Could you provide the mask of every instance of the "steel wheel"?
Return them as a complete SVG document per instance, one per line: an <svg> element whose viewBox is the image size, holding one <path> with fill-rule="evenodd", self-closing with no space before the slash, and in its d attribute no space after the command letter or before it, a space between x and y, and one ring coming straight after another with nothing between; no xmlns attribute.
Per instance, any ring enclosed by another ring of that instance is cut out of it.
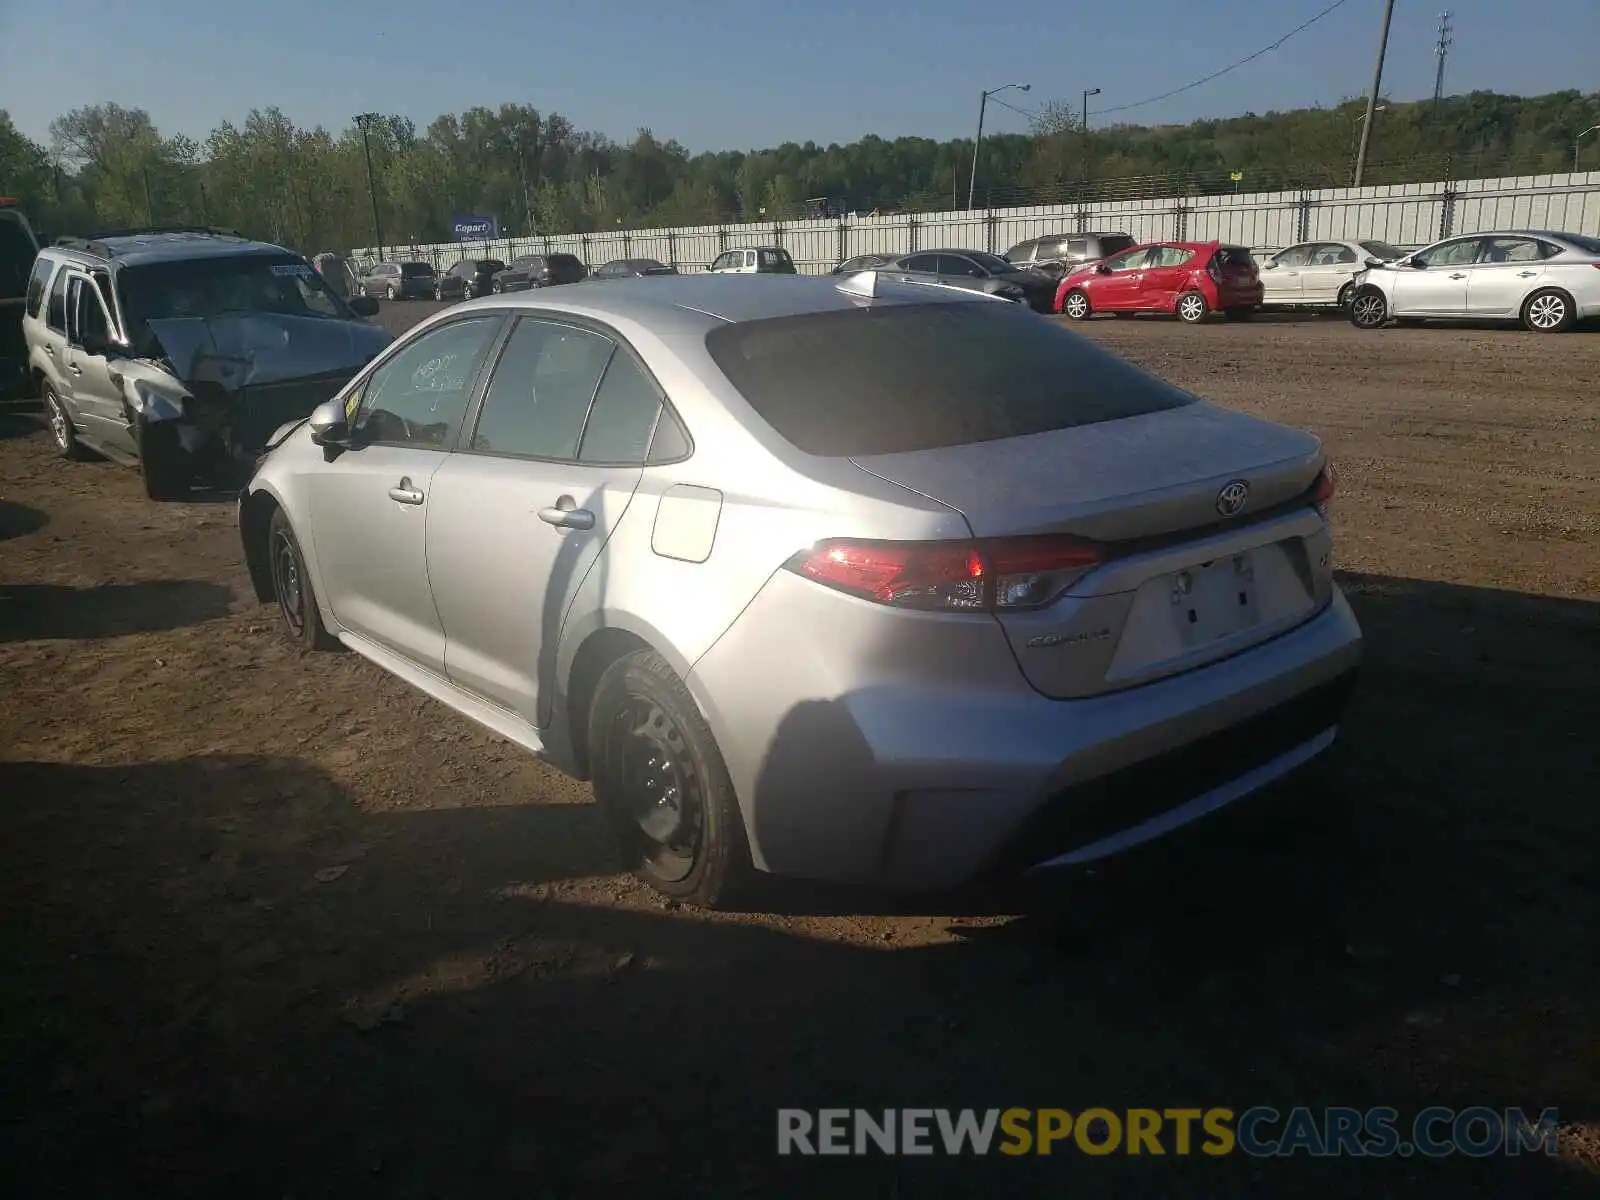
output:
<svg viewBox="0 0 1600 1200"><path fill-rule="evenodd" d="M1573 311L1571 303L1566 295L1557 291L1550 290L1536 293L1526 302L1523 315L1524 324L1529 329L1538 332L1556 332L1564 330L1572 323Z"/></svg>
<svg viewBox="0 0 1600 1200"><path fill-rule="evenodd" d="M703 795L682 731L660 705L646 697L630 694L609 723L605 751L619 767L617 804L632 821L642 841L642 853L661 882L673 883L688 877L699 854L703 824Z"/></svg>
<svg viewBox="0 0 1600 1200"><path fill-rule="evenodd" d="M1382 294L1375 291L1366 291L1357 295L1350 304L1351 322L1361 329L1375 329L1381 327L1387 319L1387 303Z"/></svg>
<svg viewBox="0 0 1600 1200"><path fill-rule="evenodd" d="M1207 310L1206 300L1199 292L1190 292L1180 297L1177 307L1177 315L1187 323L1197 323L1205 317Z"/></svg>
<svg viewBox="0 0 1600 1200"><path fill-rule="evenodd" d="M1072 320L1082 320L1087 318L1091 310L1087 296L1080 291L1072 291L1066 297L1063 306L1063 312Z"/></svg>
<svg viewBox="0 0 1600 1200"><path fill-rule="evenodd" d="M304 637L306 618L306 594L301 574L300 557L292 536L286 526L273 529L269 546L271 577L280 612L291 634L298 640Z"/></svg>

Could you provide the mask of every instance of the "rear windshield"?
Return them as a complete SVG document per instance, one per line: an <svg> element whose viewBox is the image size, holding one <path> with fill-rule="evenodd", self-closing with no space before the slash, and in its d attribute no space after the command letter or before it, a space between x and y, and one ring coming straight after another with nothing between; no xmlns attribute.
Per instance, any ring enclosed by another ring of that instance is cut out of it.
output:
<svg viewBox="0 0 1600 1200"><path fill-rule="evenodd" d="M1386 242L1372 240L1359 242L1360 247L1373 257L1388 260L1394 260L1403 257L1404 251Z"/></svg>
<svg viewBox="0 0 1600 1200"><path fill-rule="evenodd" d="M1193 403L1194 399L1066 328L1009 305L974 302L903 305L824 312L724 325L706 334L707 351L756 412L799 450L818 456L860 456L917 451L1019 436L1119 419Z"/></svg>
<svg viewBox="0 0 1600 1200"><path fill-rule="evenodd" d="M1241 247L1221 247L1217 252L1215 258L1220 266L1240 268L1252 268L1256 266L1255 262L1249 249Z"/></svg>
<svg viewBox="0 0 1600 1200"><path fill-rule="evenodd" d="M1138 244L1132 236L1126 235L1107 235L1099 238L1098 243L1099 251L1102 256L1107 256L1132 247Z"/></svg>
<svg viewBox="0 0 1600 1200"><path fill-rule="evenodd" d="M1560 237L1572 244L1575 248L1590 254L1600 255L1600 239L1583 235L1564 233Z"/></svg>
<svg viewBox="0 0 1600 1200"><path fill-rule="evenodd" d="M574 255L562 253L549 255L546 262L553 267L557 266L565 268L581 267L581 261Z"/></svg>
<svg viewBox="0 0 1600 1200"><path fill-rule="evenodd" d="M418 262L409 262L401 264L402 275L411 277L432 275L435 271L431 264Z"/></svg>

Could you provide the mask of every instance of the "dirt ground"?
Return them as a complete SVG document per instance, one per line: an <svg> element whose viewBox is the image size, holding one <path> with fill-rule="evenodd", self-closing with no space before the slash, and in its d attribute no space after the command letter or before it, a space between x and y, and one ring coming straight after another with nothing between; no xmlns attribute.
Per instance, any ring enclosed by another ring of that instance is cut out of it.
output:
<svg viewBox="0 0 1600 1200"><path fill-rule="evenodd" d="M1193 329L1158 320L1094 321L1086 333L1215 400L1317 431L1340 465L1337 558L1368 637L1368 667L1322 793L1300 788L1275 800L1308 802L1290 836L1258 806L1043 890L1024 905L971 895L912 900L793 888L777 913L707 916L667 905L617 871L588 793L349 654L300 655L249 591L228 498L150 504L130 469L59 461L33 417L3 418L0 468L0 1192L9 1195L344 1197L659 1195L1099 1195L1600 1195L1600 737L1600 336L1435 328L1362 334L1340 321L1288 318ZM776 1107L1233 1107L1259 1105L1560 1108L1561 1154L1449 1161L1053 1155L1019 1159L777 1159ZM399 326L433 307L413 302L385 312Z"/></svg>

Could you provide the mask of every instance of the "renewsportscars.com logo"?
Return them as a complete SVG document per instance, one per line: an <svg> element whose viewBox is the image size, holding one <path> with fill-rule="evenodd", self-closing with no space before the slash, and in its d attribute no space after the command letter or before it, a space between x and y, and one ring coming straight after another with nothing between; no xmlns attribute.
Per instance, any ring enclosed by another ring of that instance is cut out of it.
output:
<svg viewBox="0 0 1600 1200"><path fill-rule="evenodd" d="M1405 1123L1396 1108L1296 1107L1284 1113L1272 1107L1256 1106L1240 1111L1228 1108L1038 1109L779 1109L777 1116L777 1147L779 1155L1009 1155L1049 1155L1057 1150L1088 1155L1222 1156L1240 1153L1253 1157L1428 1157L1557 1154L1558 1111L1550 1107L1531 1119L1520 1109L1426 1107Z"/></svg>

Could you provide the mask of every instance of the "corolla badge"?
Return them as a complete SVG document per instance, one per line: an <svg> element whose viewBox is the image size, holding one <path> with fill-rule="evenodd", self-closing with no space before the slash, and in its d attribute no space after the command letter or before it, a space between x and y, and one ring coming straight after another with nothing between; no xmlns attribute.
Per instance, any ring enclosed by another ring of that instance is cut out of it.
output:
<svg viewBox="0 0 1600 1200"><path fill-rule="evenodd" d="M1225 517L1235 516L1242 510L1249 496L1250 488L1248 482L1242 479L1236 479L1226 484L1219 492L1216 498L1215 507L1219 514Z"/></svg>

